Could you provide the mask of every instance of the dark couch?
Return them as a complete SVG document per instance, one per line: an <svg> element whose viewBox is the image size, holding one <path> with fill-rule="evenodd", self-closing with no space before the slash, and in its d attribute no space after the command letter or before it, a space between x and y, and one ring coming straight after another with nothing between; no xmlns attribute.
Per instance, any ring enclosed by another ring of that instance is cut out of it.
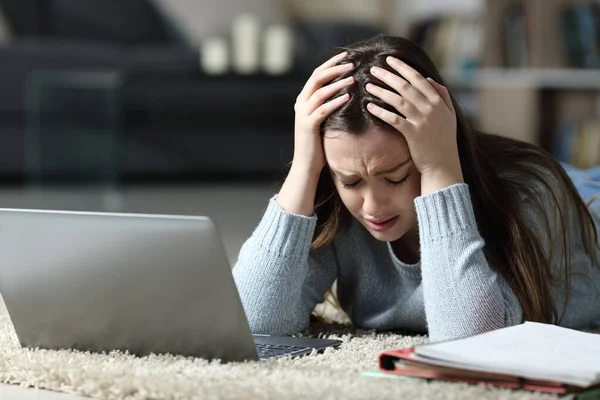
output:
<svg viewBox="0 0 600 400"><path fill-rule="evenodd" d="M187 46L177 33L177 27L170 26L146 0L0 0L0 4L17 38L9 47L0 50L0 178L21 180L27 178L24 153L26 126L25 91L30 77L37 71L80 71L117 70L126 74L125 84L121 93L122 103L119 111L122 143L121 161L119 167L121 177L135 179L164 177L169 178L275 177L291 159L293 148L294 101L312 69L330 55L333 48L377 34L379 29L350 23L304 22L295 25L296 52L294 72L282 77L257 76L243 77L234 75L215 77L204 76L200 70L198 51ZM77 167L65 165L48 172L63 179L78 175Z"/></svg>
<svg viewBox="0 0 600 400"><path fill-rule="evenodd" d="M199 69L199 53L185 45L147 2L142 0L111 2L104 0L0 0L0 4L16 36L16 40L7 48L0 48L0 176L6 179L25 179L24 141L26 125L25 92L28 80L34 71L71 70L81 71L116 70L123 71L127 78L122 94L121 133L123 144L121 175L126 178L252 176L277 174L290 159L293 140L293 103L303 83L301 77L249 77L226 76L215 78L204 76ZM79 172L63 168L59 172L66 178Z"/></svg>

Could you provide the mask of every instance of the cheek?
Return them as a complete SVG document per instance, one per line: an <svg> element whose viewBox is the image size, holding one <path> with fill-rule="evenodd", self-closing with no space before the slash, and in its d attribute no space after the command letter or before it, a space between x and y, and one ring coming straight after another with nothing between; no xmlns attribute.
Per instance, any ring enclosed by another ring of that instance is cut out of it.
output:
<svg viewBox="0 0 600 400"><path fill-rule="evenodd" d="M409 207L414 209L414 198L421 196L421 190L420 177L412 176L402 189L402 194L404 203Z"/></svg>
<svg viewBox="0 0 600 400"><path fill-rule="evenodd" d="M382 202L388 212L395 211L407 215L415 212L414 207L414 200L420 193L420 184L416 190L409 185L407 181L407 184L400 188L388 186L384 184L376 189L369 190L377 190L379 194L389 200ZM364 195L363 190L357 189L352 189L348 190L341 187L337 187L338 193L342 202L351 214L356 215L362 215L362 209L364 201Z"/></svg>
<svg viewBox="0 0 600 400"><path fill-rule="evenodd" d="M349 211L353 214L362 207L362 196L360 192L356 190L348 190L338 186L337 189L339 195L342 202Z"/></svg>
<svg viewBox="0 0 600 400"><path fill-rule="evenodd" d="M395 195L394 200L395 211L399 212L402 215L409 215L415 212L414 200L416 196L413 192L409 187L404 187L398 190Z"/></svg>
<svg viewBox="0 0 600 400"><path fill-rule="evenodd" d="M415 171L408 181L407 184L407 189L409 188L410 191L414 198L415 198L421 195L421 176L419 172Z"/></svg>
<svg viewBox="0 0 600 400"><path fill-rule="evenodd" d="M420 177L418 174L414 174L399 191L399 196L401 199L402 210L406 213L412 213L416 214L416 212L414 204L414 200L421 195L421 190Z"/></svg>
<svg viewBox="0 0 600 400"><path fill-rule="evenodd" d="M387 196L391 201L387 204L396 211L404 215L416 215L416 211L414 205L414 199L421 195L420 173L414 172L407 182L400 187L392 187L382 183L376 188L371 187L370 190L384 191ZM364 197L364 188L350 189L346 189L336 184L335 187L344 205L352 215L358 216L362 214L362 210Z"/></svg>

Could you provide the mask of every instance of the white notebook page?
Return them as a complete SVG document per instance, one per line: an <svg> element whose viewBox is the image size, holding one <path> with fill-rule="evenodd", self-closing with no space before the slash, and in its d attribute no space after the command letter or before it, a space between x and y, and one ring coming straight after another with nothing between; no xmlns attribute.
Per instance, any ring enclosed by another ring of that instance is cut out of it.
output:
<svg viewBox="0 0 600 400"><path fill-rule="evenodd" d="M586 333L553 325L530 322L462 339L420 346L415 349L415 353L423 360L432 364L459 367L476 370L508 374L533 379L551 380L584 387L600 382L600 334Z"/></svg>

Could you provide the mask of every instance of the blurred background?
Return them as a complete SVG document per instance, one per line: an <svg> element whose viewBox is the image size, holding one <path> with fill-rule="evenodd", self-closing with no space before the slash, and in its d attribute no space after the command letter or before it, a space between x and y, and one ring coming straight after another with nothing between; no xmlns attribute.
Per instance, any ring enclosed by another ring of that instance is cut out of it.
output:
<svg viewBox="0 0 600 400"><path fill-rule="evenodd" d="M381 33L404 36L421 44L436 63L473 124L480 129L536 143L559 159L583 168L600 164L600 2L593 0L245 0L0 0L0 207L206 215L214 219L221 230L231 262L235 262L239 248L257 224L270 197L277 191L293 152L293 107L296 97L312 70L341 46Z"/></svg>

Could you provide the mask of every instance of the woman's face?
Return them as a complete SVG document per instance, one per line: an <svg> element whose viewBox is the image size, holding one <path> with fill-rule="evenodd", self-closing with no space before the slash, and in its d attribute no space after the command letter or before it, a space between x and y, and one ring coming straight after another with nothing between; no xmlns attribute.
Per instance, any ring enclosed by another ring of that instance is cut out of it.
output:
<svg viewBox="0 0 600 400"><path fill-rule="evenodd" d="M332 175L333 180L343 203L354 217L377 239L383 241L394 241L409 233L414 234L417 230L417 221L414 200L420 193L420 175L412 162L406 141L400 133L373 129L358 135L350 134L342 131L328 130L324 136L324 148L326 160Z"/></svg>

